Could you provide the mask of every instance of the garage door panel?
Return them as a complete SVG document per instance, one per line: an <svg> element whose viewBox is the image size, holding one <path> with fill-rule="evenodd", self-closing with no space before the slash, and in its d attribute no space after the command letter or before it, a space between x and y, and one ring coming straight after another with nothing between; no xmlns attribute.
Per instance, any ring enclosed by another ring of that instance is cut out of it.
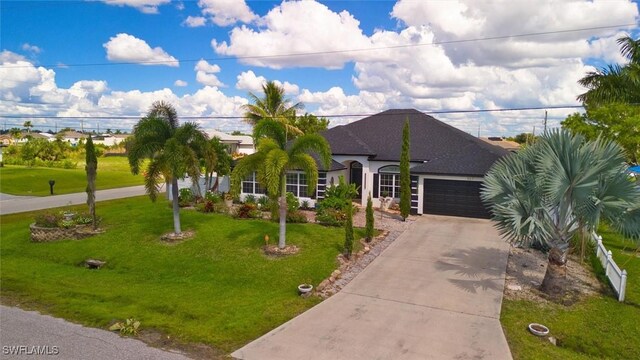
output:
<svg viewBox="0 0 640 360"><path fill-rule="evenodd" d="M480 198L480 192L481 182L469 181L439 180L433 179L424 179L424 197L423 212L427 214L447 215L456 216L484 218L488 218L489 214L482 202Z"/></svg>

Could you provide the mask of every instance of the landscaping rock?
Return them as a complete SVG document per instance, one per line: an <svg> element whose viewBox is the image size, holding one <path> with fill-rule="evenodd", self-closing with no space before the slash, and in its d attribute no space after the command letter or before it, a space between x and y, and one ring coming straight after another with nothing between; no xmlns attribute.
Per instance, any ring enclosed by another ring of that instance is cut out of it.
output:
<svg viewBox="0 0 640 360"><path fill-rule="evenodd" d="M507 284L507 289L513 291L520 291L522 290L522 286L513 284L509 284L508 286Z"/></svg>
<svg viewBox="0 0 640 360"><path fill-rule="evenodd" d="M340 277L341 271L339 270L335 270L331 275L331 277L336 278L336 279Z"/></svg>
<svg viewBox="0 0 640 360"><path fill-rule="evenodd" d="M103 265L107 264L105 263L107 262L94 259L89 259L85 260L85 266L90 269L100 269Z"/></svg>
<svg viewBox="0 0 640 360"><path fill-rule="evenodd" d="M554 337L548 337L548 341L555 346L557 346L557 339Z"/></svg>

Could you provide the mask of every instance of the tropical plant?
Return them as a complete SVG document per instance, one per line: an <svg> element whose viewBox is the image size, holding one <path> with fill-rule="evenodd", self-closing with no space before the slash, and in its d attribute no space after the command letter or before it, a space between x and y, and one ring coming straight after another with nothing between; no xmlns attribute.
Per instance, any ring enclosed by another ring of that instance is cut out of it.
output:
<svg viewBox="0 0 640 360"><path fill-rule="evenodd" d="M280 194L280 212L279 217L280 227L278 244L279 248L284 248L286 244L286 224L287 208L286 173L290 170L299 169L306 174L308 189L315 189L318 176L318 169L315 159L309 154L313 153L317 155L325 167L329 167L331 159L331 152L327 141L321 136L317 134L307 134L299 136L289 143L287 141L287 126L281 122L266 118L259 121L254 127L254 138L258 140L257 152L239 160L231 175L232 192L239 194L241 182L255 171L258 180L267 190L269 194Z"/></svg>
<svg viewBox="0 0 640 360"><path fill-rule="evenodd" d="M536 245L549 248L548 265L541 289L548 294L555 296L562 295L565 291L567 253L573 237L586 234L596 230L602 218L626 236L640 238L640 193L628 179L625 173L624 155L620 146L609 140L599 138L593 141L586 141L584 137L563 130L549 132L541 137L539 141L515 154L503 158L496 162L485 177L481 196L490 209L497 228L510 242L528 246Z"/></svg>
<svg viewBox="0 0 640 360"><path fill-rule="evenodd" d="M210 139L205 149L204 159L205 175L205 182L207 190L215 191L218 189L220 176L221 177L229 174L232 160L231 155L229 154L227 146L221 142L219 138L215 137ZM215 183L212 184L213 174L215 171L216 177Z"/></svg>
<svg viewBox="0 0 640 360"><path fill-rule="evenodd" d="M322 225L333 226L344 226L347 216L347 208L353 208L352 199L357 193L357 188L355 184L347 184L343 176L339 176L338 184L330 186L326 190L324 199L318 203L317 208L316 220Z"/></svg>
<svg viewBox="0 0 640 360"><path fill-rule="evenodd" d="M294 136L298 136L304 134L293 124L296 114L296 110L304 108L302 103L296 103L292 105L290 101L285 96L284 88L271 81L267 81L262 87L264 94L263 99L251 93L248 94L252 104L244 105L245 113L244 118L246 122L252 125L256 125L263 120L271 120L282 124L285 128L285 137L287 140ZM254 130L254 141L258 140L255 136Z"/></svg>
<svg viewBox="0 0 640 360"><path fill-rule="evenodd" d="M184 177L185 173L194 180L200 177L200 166L199 159L204 152L206 140L206 136L195 123L186 123L179 125L177 113L173 106L163 101L153 103L147 115L135 125L131 139L128 143L128 160L133 174L138 174L140 170L140 163L145 158L149 159L145 175L145 188L151 200L155 202L159 189L158 184L162 177L170 184L172 190L174 233L181 234L179 208L178 179Z"/></svg>
<svg viewBox="0 0 640 360"><path fill-rule="evenodd" d="M33 126L32 122L30 121L26 121L23 123L23 127L26 128L28 134L30 134L30 131Z"/></svg>
<svg viewBox="0 0 640 360"><path fill-rule="evenodd" d="M365 236L366 242L370 242L373 238L374 234L374 216L372 200L371 198L371 194L369 193L367 200L366 212L365 216L366 220L365 229Z"/></svg>
<svg viewBox="0 0 640 360"><path fill-rule="evenodd" d="M134 318L130 318L122 322L117 322L108 328L111 331L119 331L123 335L138 335L138 330L141 324L142 323Z"/></svg>
<svg viewBox="0 0 640 360"><path fill-rule="evenodd" d="M86 189L87 197L87 203L92 220L94 231L97 227L96 212L95 205L96 179L98 162L94 145L91 137L88 137L85 147L85 158L86 162L85 169L87 177L87 185Z"/></svg>
<svg viewBox="0 0 640 360"><path fill-rule="evenodd" d="M409 122L407 118L404 125L402 137L403 141L402 145L400 163L400 202L399 206L402 219L404 222L410 213L411 205L411 196L410 173L410 137Z"/></svg>
<svg viewBox="0 0 640 360"><path fill-rule="evenodd" d="M629 60L628 64L624 65L611 64L592 72L588 72L584 77L579 80L580 84L589 90L576 98L588 106L597 106L612 102L620 102L630 104L636 104L640 103L640 40L635 40L628 36L617 39L621 49L621 55Z"/></svg>

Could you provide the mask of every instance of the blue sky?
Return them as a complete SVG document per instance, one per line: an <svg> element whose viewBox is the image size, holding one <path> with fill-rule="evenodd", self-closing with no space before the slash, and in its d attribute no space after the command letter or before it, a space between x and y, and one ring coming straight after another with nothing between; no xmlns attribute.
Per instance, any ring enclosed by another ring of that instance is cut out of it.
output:
<svg viewBox="0 0 640 360"><path fill-rule="evenodd" d="M53 126L54 120L34 116L73 116L78 117L141 116L155 99L173 102L182 116L241 115L248 91L258 92L264 79L281 81L292 100L305 102L307 111L319 114L370 114L390 108L414 108L425 111L578 105L574 98L583 90L575 82L595 65L621 61L614 39L627 33L637 37L638 4L630 1L518 2L433 1L331 1L327 2L233 1L104 0L100 1L0 1L0 109L0 116L29 116L38 127ZM485 114L444 114L436 116L466 131L486 135L507 135L532 130L540 121L543 110ZM248 129L241 121L208 118L199 121L203 127L226 130ZM465 41L490 37L581 29L589 30L486 41ZM136 119L100 119L101 127L130 129ZM550 124L555 127L572 109L550 110ZM250 58L254 56L326 52L331 54L272 58ZM56 122L73 126L80 120L60 117ZM358 118L333 118L334 126ZM11 124L25 120L2 119ZM433 42L453 42L449 44L427 45ZM365 51L343 52L355 49L369 49Z"/></svg>

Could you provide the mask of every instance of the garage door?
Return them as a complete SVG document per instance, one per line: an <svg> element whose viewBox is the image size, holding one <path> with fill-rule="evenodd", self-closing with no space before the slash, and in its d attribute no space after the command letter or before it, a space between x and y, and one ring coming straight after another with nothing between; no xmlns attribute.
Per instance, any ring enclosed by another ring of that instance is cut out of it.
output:
<svg viewBox="0 0 640 360"><path fill-rule="evenodd" d="M424 179L424 195L423 212L426 214L431 214L481 218L489 218L490 214L484 206L480 198L480 190L481 182L471 181L458 181L446 180Z"/></svg>

